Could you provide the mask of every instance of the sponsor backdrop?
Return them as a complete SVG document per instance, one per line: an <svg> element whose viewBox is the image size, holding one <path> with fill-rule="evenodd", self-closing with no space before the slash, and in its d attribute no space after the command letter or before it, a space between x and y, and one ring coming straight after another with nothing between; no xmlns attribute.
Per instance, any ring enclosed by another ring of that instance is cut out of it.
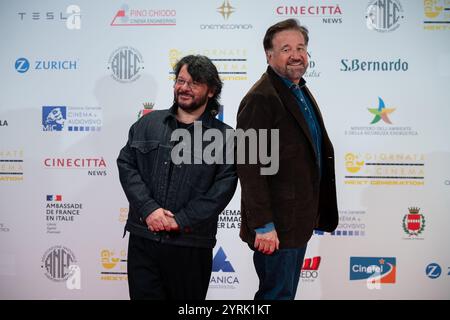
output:
<svg viewBox="0 0 450 320"><path fill-rule="evenodd" d="M297 299L450 299L450 232L450 145L450 107L450 0L358 0L313 1L291 0L263 1L250 0L146 1L19 1L0 2L0 28L2 36L0 92L0 299L127 299L127 235L122 239L128 204L120 185L115 161L121 147L125 144L129 127L144 113L169 107L173 99L173 64L186 54L204 54L214 61L224 82L221 119L234 127L239 100L267 68L261 40L267 28L278 21L295 16L310 29L309 66L306 79L319 103L336 152L336 168L340 223L334 234L315 233L310 241L303 267ZM251 299L258 285L250 250L239 238L239 188L233 199L220 216L208 299Z"/></svg>

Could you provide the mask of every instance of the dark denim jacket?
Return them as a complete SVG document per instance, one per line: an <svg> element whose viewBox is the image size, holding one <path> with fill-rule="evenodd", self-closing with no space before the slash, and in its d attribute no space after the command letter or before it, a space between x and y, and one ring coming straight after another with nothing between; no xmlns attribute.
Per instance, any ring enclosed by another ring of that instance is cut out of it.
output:
<svg viewBox="0 0 450 320"><path fill-rule="evenodd" d="M171 151L175 143L170 141L171 134L177 127L175 115L177 106L173 105L169 110L156 110L146 115L130 127L128 142L121 150L117 162L119 171L120 181L130 204L128 219L125 229L131 233L164 243L184 246L213 248L216 242L217 224L219 215L233 197L237 184L236 166L232 164L184 164L176 165L171 162ZM180 227L180 232L153 232L148 229L145 220L149 214L159 208L169 209L175 215L175 219ZM203 134L206 129L213 128L221 131L225 142L225 130L232 128L215 118L206 110L201 117ZM187 128L191 133L193 146L193 125ZM206 146L211 142L202 142L202 150Z"/></svg>

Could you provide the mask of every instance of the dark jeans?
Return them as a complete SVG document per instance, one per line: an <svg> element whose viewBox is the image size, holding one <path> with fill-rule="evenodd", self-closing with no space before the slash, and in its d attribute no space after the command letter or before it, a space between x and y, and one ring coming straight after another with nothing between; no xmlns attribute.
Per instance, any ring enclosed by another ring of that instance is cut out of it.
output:
<svg viewBox="0 0 450 320"><path fill-rule="evenodd" d="M259 278L259 288L254 297L255 300L294 300L296 293L299 281L301 269L306 250L306 245L304 248L296 249L281 249L276 251L271 255L266 255L258 251L254 251L253 259L256 271Z"/></svg>
<svg viewBox="0 0 450 320"><path fill-rule="evenodd" d="M131 299L175 300L205 300L209 284L212 268L212 249L208 248L199 248L168 245L131 234L130 233L128 252L128 263L127 261L129 291Z"/></svg>

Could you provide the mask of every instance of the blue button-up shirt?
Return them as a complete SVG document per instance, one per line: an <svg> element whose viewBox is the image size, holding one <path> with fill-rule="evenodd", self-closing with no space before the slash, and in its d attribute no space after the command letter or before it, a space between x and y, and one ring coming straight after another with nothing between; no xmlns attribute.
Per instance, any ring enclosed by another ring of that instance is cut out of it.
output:
<svg viewBox="0 0 450 320"><path fill-rule="evenodd" d="M288 87L294 95L302 113L306 121L310 131L313 141L318 161L319 171L321 174L322 161L321 154L322 134L320 126L313 108L312 103L307 95L305 95L302 88L298 85L286 78L282 78L283 81Z"/></svg>

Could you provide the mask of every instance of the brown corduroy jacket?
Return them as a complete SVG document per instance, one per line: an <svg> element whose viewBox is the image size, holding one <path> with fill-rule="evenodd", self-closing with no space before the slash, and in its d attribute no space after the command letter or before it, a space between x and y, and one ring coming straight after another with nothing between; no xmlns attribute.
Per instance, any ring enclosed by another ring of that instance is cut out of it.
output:
<svg viewBox="0 0 450 320"><path fill-rule="evenodd" d="M267 72L263 74L242 100L237 114L237 129L279 129L279 171L273 175L261 175L261 164L237 164L237 170L241 185L241 222L240 237L253 248L256 228L262 227L269 222L273 222L280 241L280 248L299 248L304 246L311 237L314 229L329 232L334 231L338 224L338 214L336 194L333 147L325 128L322 117L316 102L307 87L305 91L310 98L322 132L322 161L321 176L310 131L294 96L276 73L269 66ZM302 78L300 86L306 82Z"/></svg>

